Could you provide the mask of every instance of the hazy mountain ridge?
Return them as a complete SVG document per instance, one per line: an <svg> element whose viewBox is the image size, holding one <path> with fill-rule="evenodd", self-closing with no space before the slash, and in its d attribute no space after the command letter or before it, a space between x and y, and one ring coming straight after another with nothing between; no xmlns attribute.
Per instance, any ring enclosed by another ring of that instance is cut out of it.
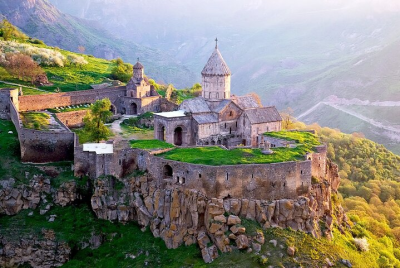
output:
<svg viewBox="0 0 400 268"><path fill-rule="evenodd" d="M0 0L0 13L30 36L44 40L49 45L54 46L58 46L65 49L77 52L78 46L82 46L86 49L85 53L92 54L95 56L110 59L120 57L132 63L136 62L138 56L145 65L147 73L161 81L168 82L173 82L179 86L184 86L191 83L192 74L183 66L178 64L171 58L155 49L139 45L131 41L119 40L105 30L97 22L80 19L63 14L51 4L45 0L18 0L14 1Z"/></svg>

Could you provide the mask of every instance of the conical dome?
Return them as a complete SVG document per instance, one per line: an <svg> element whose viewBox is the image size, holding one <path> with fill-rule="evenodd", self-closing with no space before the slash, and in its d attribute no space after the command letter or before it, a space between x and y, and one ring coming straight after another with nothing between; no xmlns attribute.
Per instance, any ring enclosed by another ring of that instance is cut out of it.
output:
<svg viewBox="0 0 400 268"><path fill-rule="evenodd" d="M135 69L144 69L144 67L138 60L137 63L132 67Z"/></svg>
<svg viewBox="0 0 400 268"><path fill-rule="evenodd" d="M215 48L214 52L213 52L204 68L203 69L201 73L203 75L211 75L224 76L231 75L231 72L229 68L218 49L219 48Z"/></svg>

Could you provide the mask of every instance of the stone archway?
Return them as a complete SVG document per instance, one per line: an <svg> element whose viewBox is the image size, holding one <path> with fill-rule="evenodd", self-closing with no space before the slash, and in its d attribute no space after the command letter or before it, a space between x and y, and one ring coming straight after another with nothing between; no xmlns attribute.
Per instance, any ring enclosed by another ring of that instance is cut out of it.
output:
<svg viewBox="0 0 400 268"><path fill-rule="evenodd" d="M116 109L115 105L111 104L110 109L110 110L113 114L114 115L118 114L117 113L117 107Z"/></svg>
<svg viewBox="0 0 400 268"><path fill-rule="evenodd" d="M138 108L136 103L132 103L131 106L131 110L133 115L137 114L138 112Z"/></svg>
<svg viewBox="0 0 400 268"><path fill-rule="evenodd" d="M158 140L165 141L165 129L164 125L161 125L161 123L158 127L158 134L157 136Z"/></svg>
<svg viewBox="0 0 400 268"><path fill-rule="evenodd" d="M183 143L183 131L182 127L177 127L176 129L175 127L174 134L174 144L178 146L181 146Z"/></svg>
<svg viewBox="0 0 400 268"><path fill-rule="evenodd" d="M165 165L163 169L163 172L164 178L172 178L173 174L173 170L171 166L169 165Z"/></svg>

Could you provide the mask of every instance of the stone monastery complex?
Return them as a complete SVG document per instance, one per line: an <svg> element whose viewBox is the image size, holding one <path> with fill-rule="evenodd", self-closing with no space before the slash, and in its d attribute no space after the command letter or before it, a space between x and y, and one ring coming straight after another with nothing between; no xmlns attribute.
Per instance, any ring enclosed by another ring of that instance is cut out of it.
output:
<svg viewBox="0 0 400 268"><path fill-rule="evenodd" d="M275 131L280 131L282 119L275 107L262 107L251 95L243 96L231 96L230 86L231 82L231 72L218 49L217 45L202 72L202 96L193 99L185 100L179 107L178 111L159 113L155 115L155 133L156 138L179 146L208 145L223 145L226 147L233 147L241 144L245 146L249 145L253 147L257 147L259 142L259 136L266 132Z"/></svg>
<svg viewBox="0 0 400 268"><path fill-rule="evenodd" d="M265 136L265 132L281 131L282 118L275 107L263 107L252 95L240 96L231 95L230 87L231 73L217 46L202 71L202 96L184 101L178 106L161 97L145 77L143 65L138 61L133 68L133 75L127 86L122 86L71 92L41 95L21 96L18 89L0 90L0 116L4 119L11 119L16 127L21 146L21 161L39 163L70 160L74 160L74 171L76 176L89 176L93 178L110 175L120 179L136 170L146 171L154 178L157 186L163 188L176 183L186 188L201 190L206 195L212 197L249 197L269 200L294 197L309 193L311 185L311 177L326 177L326 149L323 144L304 157L304 161L295 161L267 164L258 164L227 166L211 166L194 164L169 160L158 156L161 152L130 148L128 141L118 142L111 141L101 144L88 144L80 145L76 136L69 128L81 125L86 111L63 112L55 114L53 129L45 131L24 128L21 122L20 112L31 111L43 111L50 108L91 103L107 97L111 100L113 114L141 114L149 111L154 112L154 131L155 139L165 141L179 147L191 147L218 146L226 150L238 148L261 148L265 154L273 153L269 148L290 146L287 141Z"/></svg>
<svg viewBox="0 0 400 268"><path fill-rule="evenodd" d="M22 162L43 163L61 161L73 161L74 174L77 178L86 176L92 179L94 190L90 205L98 218L121 222L136 221L142 226L148 226L155 237L161 237L169 248L199 243L205 262L212 262L218 255L218 251L229 252L236 248L245 249L252 246L257 253L265 241L259 234L253 237L246 235L240 217L256 221L265 228L274 227L290 228L307 232L317 237L323 233L331 237L333 212L330 192L338 190L339 179L337 166L327 159L326 147L315 142L297 157L274 161L274 157L283 152L291 153L303 144L277 137L275 132L282 129L282 119L275 107L263 107L252 95L235 96L230 93L231 71L216 46L202 72L202 96L183 101L179 106L160 96L144 75L144 66L138 61L133 68L133 76L127 85L72 92L39 95L23 96L18 89L0 89L0 118L14 122L20 143ZM87 110L51 113L46 109L76 105L86 105L102 98L109 98L112 104L111 110L115 114L126 114L131 115L154 111L154 142L168 144L169 149L140 149L133 146L126 140L92 144L80 144L76 135L69 128L80 126ZM199 154L208 150L222 151L227 155L235 155L239 150L247 160L249 155L268 160L255 163L250 162L234 165L212 165L213 155L209 158L211 165L181 158L180 162L164 156L169 153L193 150ZM22 112L39 111L50 114L51 127L45 131L25 128L21 121ZM124 185L121 190L115 187L117 180ZM325 220L325 228L320 228L321 220Z"/></svg>

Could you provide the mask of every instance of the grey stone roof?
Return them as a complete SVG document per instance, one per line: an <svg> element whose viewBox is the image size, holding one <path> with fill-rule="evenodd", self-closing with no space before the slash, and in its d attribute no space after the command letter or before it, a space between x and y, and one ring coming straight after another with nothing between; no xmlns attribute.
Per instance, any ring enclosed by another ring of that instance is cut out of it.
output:
<svg viewBox="0 0 400 268"><path fill-rule="evenodd" d="M192 115L193 119L199 124L217 123L218 123L218 119L216 115L217 114L209 113L204 113L202 114L196 114Z"/></svg>
<svg viewBox="0 0 400 268"><path fill-rule="evenodd" d="M203 75L217 75L222 76L231 75L231 72L229 68L218 49L217 47L213 52L204 68L203 69L201 73Z"/></svg>
<svg viewBox="0 0 400 268"><path fill-rule="evenodd" d="M214 112L219 113L227 106L231 103L231 100L225 99L221 101L213 110Z"/></svg>
<svg viewBox="0 0 400 268"><path fill-rule="evenodd" d="M249 109L248 109L244 111L252 124L256 124L272 122L282 121L282 119L279 113L276 108L274 106L270 107L266 107Z"/></svg>
<svg viewBox="0 0 400 268"><path fill-rule="evenodd" d="M179 109L184 110L188 112L195 113L207 113L211 112L211 111L207 103L203 97L195 97L197 98L190 99L183 101L179 107Z"/></svg>
<svg viewBox="0 0 400 268"><path fill-rule="evenodd" d="M135 69L143 69L144 67L139 61L132 67Z"/></svg>
<svg viewBox="0 0 400 268"><path fill-rule="evenodd" d="M254 98L250 95L247 95L243 96L232 96L231 99L234 103L238 105L240 108L244 110L254 108L259 108L260 106Z"/></svg>

